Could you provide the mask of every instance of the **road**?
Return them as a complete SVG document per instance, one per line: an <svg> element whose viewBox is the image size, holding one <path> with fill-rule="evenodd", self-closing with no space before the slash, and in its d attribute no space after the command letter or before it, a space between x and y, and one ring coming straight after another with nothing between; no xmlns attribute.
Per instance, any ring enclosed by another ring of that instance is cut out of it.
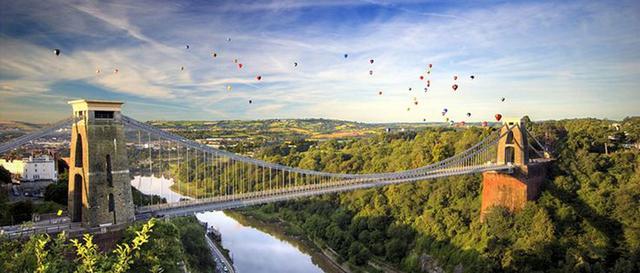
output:
<svg viewBox="0 0 640 273"><path fill-rule="evenodd" d="M231 262L226 259L226 258L211 239L208 235L205 235L206 240L208 245L211 250L212 255L215 257L216 262L217 272L222 272L220 273L226 272L235 273L236 271L232 265ZM228 271L224 271L224 267L225 267L229 270Z"/></svg>

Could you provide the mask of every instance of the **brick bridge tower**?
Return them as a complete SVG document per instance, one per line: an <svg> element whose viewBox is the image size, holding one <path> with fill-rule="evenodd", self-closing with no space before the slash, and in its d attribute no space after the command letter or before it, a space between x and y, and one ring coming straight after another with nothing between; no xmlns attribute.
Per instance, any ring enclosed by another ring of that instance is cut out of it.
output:
<svg viewBox="0 0 640 273"><path fill-rule="evenodd" d="M526 129L524 123L524 119L505 119L504 125L501 129L502 134L508 132L507 126L512 127L511 131L501 138L498 144L497 155L497 164L512 164L516 167L513 172L509 173L497 171L483 172L481 215L481 220L491 207L502 206L513 212L520 210L525 206L527 201L537 199L539 194L541 185L546 176L546 171L549 160L536 161L530 160L529 153L529 146Z"/></svg>
<svg viewBox="0 0 640 273"><path fill-rule="evenodd" d="M123 103L114 101L77 100L69 102L73 109L74 122L72 128L68 190L68 210L73 222L81 222L84 227L93 227L130 222L134 220L134 211L129 173L129 169L123 123L121 119L121 107Z"/></svg>

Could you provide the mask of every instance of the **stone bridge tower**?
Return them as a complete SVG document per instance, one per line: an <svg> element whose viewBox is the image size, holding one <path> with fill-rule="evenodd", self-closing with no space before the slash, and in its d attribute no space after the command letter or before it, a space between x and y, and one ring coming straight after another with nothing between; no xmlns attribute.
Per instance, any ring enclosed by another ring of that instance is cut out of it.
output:
<svg viewBox="0 0 640 273"><path fill-rule="evenodd" d="M84 227L93 227L130 222L134 220L134 209L132 200L126 144L123 124L121 120L121 107L123 103L114 101L77 100L69 102L73 109L74 122L72 128L68 190L68 210L73 222L81 222Z"/></svg>
<svg viewBox="0 0 640 273"><path fill-rule="evenodd" d="M481 215L481 220L491 207L498 206L504 207L511 211L517 211L521 209L525 206L527 201L537 199L541 185L545 178L548 160L542 161L531 161L529 155L529 145L525 126L524 119L504 119L504 125L501 129L501 133L506 135L499 140L497 152L497 164L511 164L515 166L514 171L510 173L495 171L483 172ZM509 133L507 126L513 128Z"/></svg>

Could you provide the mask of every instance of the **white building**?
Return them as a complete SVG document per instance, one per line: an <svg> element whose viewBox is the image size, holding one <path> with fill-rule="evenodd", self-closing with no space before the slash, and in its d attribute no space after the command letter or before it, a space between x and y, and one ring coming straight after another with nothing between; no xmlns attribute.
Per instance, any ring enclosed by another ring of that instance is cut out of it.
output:
<svg viewBox="0 0 640 273"><path fill-rule="evenodd" d="M55 160L49 156L45 155L41 155L43 156L25 158L21 160L17 160L7 161L3 159L0 159L0 165L1 165L10 172L20 178L21 181L26 181L49 180L57 181L57 174Z"/></svg>

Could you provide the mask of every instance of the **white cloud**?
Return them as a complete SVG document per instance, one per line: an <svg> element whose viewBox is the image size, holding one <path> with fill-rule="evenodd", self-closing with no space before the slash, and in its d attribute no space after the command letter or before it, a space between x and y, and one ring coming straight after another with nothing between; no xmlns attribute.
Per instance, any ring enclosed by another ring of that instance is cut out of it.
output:
<svg viewBox="0 0 640 273"><path fill-rule="evenodd" d="M452 8L446 11L413 10L396 3L373 3L388 9L391 16L376 16L357 25L335 26L335 22L324 22L298 16L298 11L313 7L329 8L339 5L347 9L369 4L361 1L301 2L272 2L245 4L227 3L200 8L141 1L130 3L97 3L83 1L55 7L79 26L69 25L36 9L18 7L33 12L32 17L55 29L55 35L70 32L82 37L91 36L107 40L100 46L82 46L82 40L74 41L73 48L56 57L40 42L3 35L0 63L0 92L14 96L35 96L51 93L50 84L65 81L81 81L120 93L155 100L172 100L201 111L203 117L238 118L264 118L284 116L321 117L371 121L398 121L441 120L439 113L444 106L459 120L468 110L473 112L473 120L489 119L496 112L549 116L548 101L551 96L577 113L587 113L603 92L624 86L626 90L640 87L640 55L635 50L640 44L637 34L640 18L631 11L598 3L580 4L547 3L488 5L466 10ZM431 89L426 95L421 91L425 84L417 79L429 62L434 64ZM640 103L637 92L622 91L616 98L622 103ZM460 92L451 92L452 75L459 75ZM571 110L554 111L558 117L571 117ZM406 111L414 96L418 98L419 106ZM255 105L230 103L249 99L256 101ZM509 103L496 104L502 96L508 97ZM245 66L240 70L233 61L237 58ZM630 112L618 112L618 116L633 114L633 107ZM220 55L214 59L209 55L213 50ZM576 102L571 99L578 96L586 99ZM473 82L467 78L472 74L478 77ZM594 113L612 115L609 110ZM234 87L231 93L225 89L227 85ZM262 75L263 81L256 81L256 75ZM376 59L373 65L368 63L369 58ZM111 72L116 68L121 71L116 75ZM36 36L48 33L32 33Z"/></svg>

